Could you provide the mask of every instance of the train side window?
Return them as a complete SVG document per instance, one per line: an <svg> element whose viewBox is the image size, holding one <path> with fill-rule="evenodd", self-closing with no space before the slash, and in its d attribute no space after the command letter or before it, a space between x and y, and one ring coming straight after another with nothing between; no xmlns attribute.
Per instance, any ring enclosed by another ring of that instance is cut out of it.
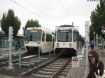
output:
<svg viewBox="0 0 105 78"><path fill-rule="evenodd" d="M46 42L50 41L49 40L49 37L47 33L46 35Z"/></svg>
<svg viewBox="0 0 105 78"><path fill-rule="evenodd" d="M73 41L77 41L77 35L76 31L73 31Z"/></svg>
<svg viewBox="0 0 105 78"><path fill-rule="evenodd" d="M50 43L52 40L52 35L50 35Z"/></svg>
<svg viewBox="0 0 105 78"><path fill-rule="evenodd" d="M54 39L56 42L56 30L55 33L55 39Z"/></svg>
<svg viewBox="0 0 105 78"><path fill-rule="evenodd" d="M54 46L54 37L53 39L53 48Z"/></svg>
<svg viewBox="0 0 105 78"><path fill-rule="evenodd" d="M45 34L43 31L42 40L44 43Z"/></svg>
<svg viewBox="0 0 105 78"><path fill-rule="evenodd" d="M46 42L51 42L52 40L52 35L50 34L46 34Z"/></svg>

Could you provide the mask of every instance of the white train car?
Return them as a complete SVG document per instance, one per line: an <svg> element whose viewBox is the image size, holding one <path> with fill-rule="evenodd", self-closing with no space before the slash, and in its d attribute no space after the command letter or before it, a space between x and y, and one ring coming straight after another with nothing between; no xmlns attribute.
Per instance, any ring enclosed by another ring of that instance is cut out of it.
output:
<svg viewBox="0 0 105 78"><path fill-rule="evenodd" d="M38 50L39 48L41 53L45 53L49 52L54 51L54 39L55 37L51 30L47 29L48 28L36 27L29 27L31 28L27 28L27 30L25 32L25 40L24 44L25 48L28 52L29 53L38 53Z"/></svg>
<svg viewBox="0 0 105 78"><path fill-rule="evenodd" d="M81 45L78 44L82 42L79 42L79 35L80 37L78 30L78 29L71 25L63 25L61 26L56 26L55 31L55 35L56 33L55 38L55 42L54 51L55 53L60 52L63 54L74 56L78 55L77 54L77 48L78 50Z"/></svg>

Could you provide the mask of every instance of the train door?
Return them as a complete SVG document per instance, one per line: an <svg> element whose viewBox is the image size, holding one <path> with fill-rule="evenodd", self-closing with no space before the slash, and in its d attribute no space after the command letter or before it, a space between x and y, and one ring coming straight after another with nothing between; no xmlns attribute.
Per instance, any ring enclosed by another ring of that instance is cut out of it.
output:
<svg viewBox="0 0 105 78"><path fill-rule="evenodd" d="M46 44L45 39L45 32L43 30L42 37L42 47L41 45L42 49L42 53L45 52L46 46L45 42Z"/></svg>
<svg viewBox="0 0 105 78"><path fill-rule="evenodd" d="M77 49L79 49L79 34L77 30Z"/></svg>
<svg viewBox="0 0 105 78"><path fill-rule="evenodd" d="M73 46L77 51L77 32L75 31L73 31Z"/></svg>
<svg viewBox="0 0 105 78"><path fill-rule="evenodd" d="M53 37L51 32L50 37L51 37L50 40L51 45L50 46L51 49L49 50L52 51L53 49Z"/></svg>
<svg viewBox="0 0 105 78"><path fill-rule="evenodd" d="M53 44L52 46L54 49L54 41L55 41L53 37L52 44Z"/></svg>
<svg viewBox="0 0 105 78"><path fill-rule="evenodd" d="M46 41L47 45L46 43L47 47L47 52L51 51L51 47L52 43L51 45L52 41L52 35L48 33L46 35Z"/></svg>

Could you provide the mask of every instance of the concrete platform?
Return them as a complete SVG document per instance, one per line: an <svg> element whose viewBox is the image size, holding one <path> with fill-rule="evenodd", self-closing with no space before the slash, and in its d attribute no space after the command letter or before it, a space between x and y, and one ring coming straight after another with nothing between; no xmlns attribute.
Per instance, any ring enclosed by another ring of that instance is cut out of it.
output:
<svg viewBox="0 0 105 78"><path fill-rule="evenodd" d="M80 66L78 67L72 67L66 77L67 78L86 78L86 72L85 74L86 68L86 56L85 58L86 55L84 50L81 51L84 51L83 55L84 59L83 57L80 61ZM105 66L105 51L104 53L102 52L100 51L102 50L95 50L97 51L99 55L99 58L102 62L103 60L103 62ZM105 67L104 66L104 71L105 71ZM105 76L105 72L104 73ZM82 55L81 54L81 56L82 56ZM78 56L77 55L77 57L78 57ZM104 76L104 78L105 78L105 77Z"/></svg>

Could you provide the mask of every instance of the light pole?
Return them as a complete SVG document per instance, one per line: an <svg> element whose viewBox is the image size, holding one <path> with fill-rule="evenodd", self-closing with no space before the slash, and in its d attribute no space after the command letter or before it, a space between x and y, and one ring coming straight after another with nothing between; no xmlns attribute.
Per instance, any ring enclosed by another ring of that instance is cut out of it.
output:
<svg viewBox="0 0 105 78"><path fill-rule="evenodd" d="M94 49L95 47L95 43L96 45L95 40L95 32L93 32L94 38Z"/></svg>

